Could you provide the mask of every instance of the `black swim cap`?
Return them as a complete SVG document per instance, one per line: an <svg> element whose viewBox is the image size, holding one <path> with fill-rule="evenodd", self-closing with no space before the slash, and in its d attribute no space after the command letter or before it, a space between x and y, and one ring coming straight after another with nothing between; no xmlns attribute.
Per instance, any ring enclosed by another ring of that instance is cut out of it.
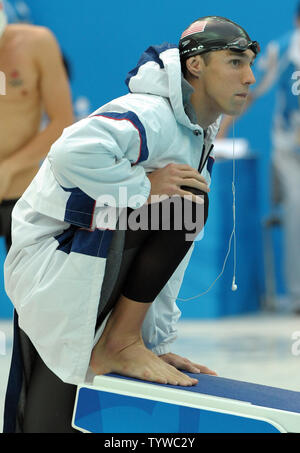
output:
<svg viewBox="0 0 300 453"><path fill-rule="evenodd" d="M242 27L228 19L217 16L206 16L208 17L203 17L194 22L182 33L179 45L179 50L181 59L185 60L190 57L195 55L217 50L221 50L230 49L238 52L242 52L248 49L252 50L257 55L260 50L260 47L257 41L252 41L247 33Z"/></svg>

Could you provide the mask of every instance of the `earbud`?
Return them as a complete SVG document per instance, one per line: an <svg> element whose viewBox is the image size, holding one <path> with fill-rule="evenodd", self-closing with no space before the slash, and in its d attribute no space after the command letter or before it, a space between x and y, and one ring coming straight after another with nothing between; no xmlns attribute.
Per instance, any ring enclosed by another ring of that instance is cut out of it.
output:
<svg viewBox="0 0 300 453"><path fill-rule="evenodd" d="M232 283L232 288L231 286L232 291L236 291L238 288L235 282L235 278L234 276Z"/></svg>

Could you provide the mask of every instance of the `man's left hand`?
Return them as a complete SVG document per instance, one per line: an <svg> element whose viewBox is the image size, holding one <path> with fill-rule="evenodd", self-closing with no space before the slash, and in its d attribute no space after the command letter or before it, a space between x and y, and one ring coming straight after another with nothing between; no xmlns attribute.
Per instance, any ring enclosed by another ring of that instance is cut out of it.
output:
<svg viewBox="0 0 300 453"><path fill-rule="evenodd" d="M173 353L168 353L159 356L162 360L178 369L186 371L192 373L200 373L213 375L217 376L216 372L211 370L205 366L191 362L191 361L185 358Z"/></svg>

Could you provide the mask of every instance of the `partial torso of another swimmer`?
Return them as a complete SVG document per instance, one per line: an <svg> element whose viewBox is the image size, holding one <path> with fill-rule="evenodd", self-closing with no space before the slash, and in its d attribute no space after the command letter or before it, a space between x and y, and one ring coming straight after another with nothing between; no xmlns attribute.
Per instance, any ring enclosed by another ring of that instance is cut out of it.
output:
<svg viewBox="0 0 300 453"><path fill-rule="evenodd" d="M13 24L7 26L5 36L0 45L0 69L5 75L6 95L0 95L0 164L27 144L36 136L40 129L43 109L43 98L41 87L41 72L38 63L38 44L40 28L24 24ZM20 197L32 180L39 168L39 162L36 161L14 175L9 186L3 195L3 199L15 199Z"/></svg>
<svg viewBox="0 0 300 453"><path fill-rule="evenodd" d="M5 73L6 81L6 94L0 97L0 135L1 139L0 144L0 163L27 143L31 138L37 134L40 126L42 112L41 97L39 91L39 76L38 69L35 65L32 56L34 49L34 45L32 41L32 35L27 32L27 26L12 25L7 27L8 35L3 47L0 51L0 70ZM4 199L12 199L20 197L35 175L38 169L38 165L35 166L15 175L7 192L4 196ZM20 32L20 26L24 33L14 33L16 27Z"/></svg>

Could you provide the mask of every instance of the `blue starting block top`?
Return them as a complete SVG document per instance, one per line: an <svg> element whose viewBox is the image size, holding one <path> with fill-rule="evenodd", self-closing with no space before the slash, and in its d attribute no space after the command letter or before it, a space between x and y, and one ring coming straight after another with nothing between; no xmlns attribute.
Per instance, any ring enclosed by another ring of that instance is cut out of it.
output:
<svg viewBox="0 0 300 453"><path fill-rule="evenodd" d="M199 380L197 385L190 387L183 387L151 383L114 374L102 376L96 376L92 385L83 385L78 387L75 407L73 417L73 426L84 432L108 433L261 433L300 432L300 392L293 391L251 383L202 374L196 374L186 373Z"/></svg>

